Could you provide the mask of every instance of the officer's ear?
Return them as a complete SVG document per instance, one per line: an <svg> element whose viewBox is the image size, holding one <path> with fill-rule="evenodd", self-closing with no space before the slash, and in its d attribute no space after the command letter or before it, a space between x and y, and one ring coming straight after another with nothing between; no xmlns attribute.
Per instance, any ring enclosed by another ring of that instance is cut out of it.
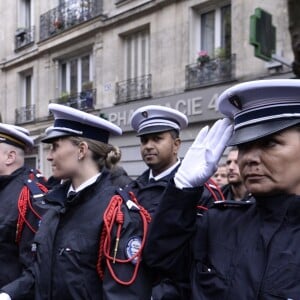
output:
<svg viewBox="0 0 300 300"><path fill-rule="evenodd" d="M16 150L9 150L6 155L6 161L5 159L6 165L10 165L14 163L16 160L17 155Z"/></svg>
<svg viewBox="0 0 300 300"><path fill-rule="evenodd" d="M85 157L87 153L89 148L87 142L83 141L81 141L78 146L78 151L79 151L78 155L78 159L80 160L84 158Z"/></svg>

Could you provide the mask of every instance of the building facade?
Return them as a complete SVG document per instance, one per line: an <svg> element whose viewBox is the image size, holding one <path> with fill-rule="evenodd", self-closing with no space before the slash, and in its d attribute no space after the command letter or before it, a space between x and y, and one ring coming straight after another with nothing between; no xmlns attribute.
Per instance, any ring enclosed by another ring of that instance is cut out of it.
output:
<svg viewBox="0 0 300 300"><path fill-rule="evenodd" d="M0 97L2 122L20 125L27 128L35 139L36 147L27 157L27 162L38 168L48 177L51 173L50 166L46 159L48 145L40 144L40 137L53 120L47 107L50 102L61 103L108 119L121 127L124 132L122 137L112 138L111 142L122 149L122 165L132 177L138 176L145 168L139 153L139 140L131 129L129 121L132 113L137 107L152 104L166 105L182 111L188 116L190 125L181 135L183 141L180 156L184 154L200 129L205 125L210 124L221 116L215 109L215 101L220 93L232 85L242 81L267 78L293 78L289 64L276 61L266 62L254 56L254 47L249 43L251 18L258 7L272 15L272 24L276 29L276 54L286 62L292 62L293 56L288 28L288 16L286 0L206 0L52 0L46 1L18 0L0 2L2 23L0 27L1 46L0 51Z"/></svg>

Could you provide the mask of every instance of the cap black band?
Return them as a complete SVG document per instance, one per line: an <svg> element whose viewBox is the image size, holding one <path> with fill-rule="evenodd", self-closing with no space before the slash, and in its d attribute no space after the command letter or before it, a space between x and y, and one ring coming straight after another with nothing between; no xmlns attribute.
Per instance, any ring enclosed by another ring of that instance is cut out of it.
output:
<svg viewBox="0 0 300 300"><path fill-rule="evenodd" d="M275 105L276 104L258 107L246 110L242 112L237 114L234 119L235 121L235 129L242 127L252 124L278 119L299 118L300 116L300 103L282 103Z"/></svg>
<svg viewBox="0 0 300 300"><path fill-rule="evenodd" d="M55 131L55 127L62 128L69 128L83 133L81 134L82 135L78 134L80 136L91 139L99 141L104 143L108 143L109 136L109 132L100 128L98 128L88 125L74 121L62 119L56 119L54 122L54 128L53 128ZM76 134L68 133L71 135L75 135Z"/></svg>

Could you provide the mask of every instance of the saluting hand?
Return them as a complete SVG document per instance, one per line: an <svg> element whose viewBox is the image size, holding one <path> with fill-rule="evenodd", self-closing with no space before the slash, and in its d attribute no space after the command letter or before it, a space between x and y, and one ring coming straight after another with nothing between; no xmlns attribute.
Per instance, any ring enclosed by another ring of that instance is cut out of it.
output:
<svg viewBox="0 0 300 300"><path fill-rule="evenodd" d="M212 126L210 131L208 126L201 129L198 135L186 154L174 178L175 183L178 188L188 188L201 186L213 175L217 168L217 165L226 146L232 134L233 128L231 121L227 118L218 121Z"/></svg>

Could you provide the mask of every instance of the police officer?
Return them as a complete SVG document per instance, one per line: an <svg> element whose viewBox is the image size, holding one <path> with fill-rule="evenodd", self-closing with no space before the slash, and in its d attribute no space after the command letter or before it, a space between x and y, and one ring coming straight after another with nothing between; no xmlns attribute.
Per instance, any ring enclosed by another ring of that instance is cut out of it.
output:
<svg viewBox="0 0 300 300"><path fill-rule="evenodd" d="M134 190L137 196L138 201L153 215L159 202L162 193L166 187L169 179L173 177L177 169L180 164L179 151L181 143L180 135L180 131L188 126L188 118L182 113L172 108L156 105L150 105L136 109L131 118L131 126L136 131L136 135L140 138L140 153L143 160L148 167L133 183L131 186Z"/></svg>
<svg viewBox="0 0 300 300"><path fill-rule="evenodd" d="M128 196L124 199L116 191L116 187L111 184L110 173L104 168L114 147L108 144L109 134L120 135L122 132L120 128L106 120L69 107L57 104L50 104L49 109L55 118L54 125L48 128L43 142L52 145L47 158L51 164L54 177L62 179L63 183L57 186L47 194L45 201L43 205L47 210L42 219L39 229L35 235L33 253L36 258L32 267L24 276L22 282L17 285L11 284L1 289L5 293L3 297L8 295L13 299L20 299L20 293L30 289L30 284L35 286L35 300L92 299L150 299L150 287L143 277L141 265L141 251L147 226L150 220L149 216L141 206Z"/></svg>
<svg viewBox="0 0 300 300"><path fill-rule="evenodd" d="M131 118L131 125L140 139L140 151L142 159L149 168L134 181L129 185L129 189L134 191L140 204L147 209L153 217L168 183L174 176L181 162L179 156L179 151L181 144L180 131L188 126L188 118L182 113L177 110L171 108L158 105L148 105L137 109L133 114ZM172 273L158 276L160 277L153 289L152 296L152 300L171 299L169 300L184 299L188 299L190 290L189 277L187 273L183 273L175 279ZM215 190L214 186L209 186L198 203L207 204L212 197L209 190ZM189 258L189 253L184 254Z"/></svg>
<svg viewBox="0 0 300 300"><path fill-rule="evenodd" d="M31 246L33 237L38 225L39 218L33 214L32 208L47 189L40 184L45 183L44 177L36 170L31 169L25 166L25 151L33 147L33 141L26 129L21 127L8 124L0 123L0 286L3 286L17 279L25 268L32 263ZM22 299L31 299L31 297L25 297ZM35 189L31 189L32 185Z"/></svg>
<svg viewBox="0 0 300 300"><path fill-rule="evenodd" d="M174 179L176 187L171 184L153 221L153 226L148 238L148 244L144 255L148 263L161 268L175 269L179 251L172 249L184 249L187 240L194 239L194 256L192 276L192 299L299 299L300 291L299 278L300 212L300 151L300 81L292 79L277 79L241 83L223 92L220 97L218 104L220 112L234 120L234 132L230 139L231 128L227 120L220 121L209 131L202 131L187 154ZM203 216L200 222L196 225L193 209L194 204L197 200L198 190L193 188L203 183L208 175L212 173L221 153L220 145L224 146L229 138L229 145L237 145L239 150L238 163L245 185L256 201L228 201L220 202ZM197 170L191 168L191 162L196 159L202 159L202 167Z"/></svg>

